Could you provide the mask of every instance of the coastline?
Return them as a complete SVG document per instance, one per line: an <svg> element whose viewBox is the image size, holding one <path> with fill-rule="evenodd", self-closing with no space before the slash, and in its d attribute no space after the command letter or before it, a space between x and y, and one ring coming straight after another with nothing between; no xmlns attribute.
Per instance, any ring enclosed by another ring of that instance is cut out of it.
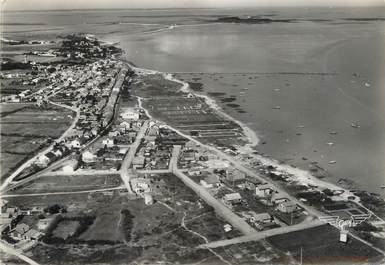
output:
<svg viewBox="0 0 385 265"><path fill-rule="evenodd" d="M343 188L334 183L321 180L314 176L309 171L302 169L293 167L289 165L280 163L278 160L272 158L268 158L261 155L257 155L254 148L259 143L259 139L256 133L244 123L234 118L225 112L217 103L214 99L208 96L197 93L191 89L188 83L174 77L172 74L155 70L142 68L135 66L130 62L125 61L138 75L155 74L161 74L166 79L181 84L180 90L186 93L190 93L205 100L206 104L213 108L218 114L236 123L241 127L248 141L248 143L243 146L238 146L239 155L234 158L245 164L245 162L242 156L247 156L252 157L260 162L265 166L274 166L276 170L290 175L289 179L301 183L299 184L314 186L320 191L326 189L342 191L341 195L334 196L334 200L347 200L355 197L354 202L360 202L360 198L352 193L350 190ZM141 106L141 99L138 98L139 105ZM146 115L150 114L145 109Z"/></svg>
<svg viewBox="0 0 385 265"><path fill-rule="evenodd" d="M175 78L170 74L159 72L157 73L163 74L166 79L179 83L183 85L181 89L184 92L191 93L197 96L205 99L206 103L221 115L233 121L238 124L242 128L244 133L246 137L249 141L249 143L242 147L237 148L241 155L246 155L251 156L260 161L263 165L268 166L272 166L276 167L277 171L288 173L294 176L290 178L294 181L298 181L302 184L316 186L323 189L327 189L343 191L343 193L334 199L346 200L351 196L355 197L357 202L359 201L359 198L350 191L339 186L333 183L324 181L319 179L314 176L308 171L290 166L291 165L282 164L278 161L272 158L268 158L254 153L256 151L252 148L257 146L259 139L256 133L250 128L245 124L226 113L224 111L216 102L215 100L206 95L203 95L191 90L188 83ZM243 160L241 159L238 157L239 160Z"/></svg>

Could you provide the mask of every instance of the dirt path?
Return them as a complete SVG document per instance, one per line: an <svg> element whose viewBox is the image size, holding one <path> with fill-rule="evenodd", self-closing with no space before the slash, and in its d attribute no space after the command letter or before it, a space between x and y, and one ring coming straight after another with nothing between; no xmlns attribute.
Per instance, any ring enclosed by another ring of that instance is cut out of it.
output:
<svg viewBox="0 0 385 265"><path fill-rule="evenodd" d="M187 217L187 213L185 212L183 212L184 216L182 218L181 223L181 227L182 227L187 231L203 239L206 243L207 245L209 242L209 240L204 236L188 228L187 227L185 224L185 218ZM207 250L208 250L222 261L227 264L229 265L233 265L231 263L226 260L219 254L210 248L207 248Z"/></svg>
<svg viewBox="0 0 385 265"><path fill-rule="evenodd" d="M26 262L31 265L38 265L40 264L36 262L30 258L24 255L16 249L13 248L9 246L1 241L0 242L0 250L8 254L13 255Z"/></svg>

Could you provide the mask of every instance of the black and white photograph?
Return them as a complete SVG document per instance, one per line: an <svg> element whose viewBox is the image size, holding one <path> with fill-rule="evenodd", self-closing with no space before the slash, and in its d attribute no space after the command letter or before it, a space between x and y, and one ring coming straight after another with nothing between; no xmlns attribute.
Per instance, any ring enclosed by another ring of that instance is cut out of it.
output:
<svg viewBox="0 0 385 265"><path fill-rule="evenodd" d="M0 2L0 264L9 265L351 265L385 265L385 0L4 0Z"/></svg>

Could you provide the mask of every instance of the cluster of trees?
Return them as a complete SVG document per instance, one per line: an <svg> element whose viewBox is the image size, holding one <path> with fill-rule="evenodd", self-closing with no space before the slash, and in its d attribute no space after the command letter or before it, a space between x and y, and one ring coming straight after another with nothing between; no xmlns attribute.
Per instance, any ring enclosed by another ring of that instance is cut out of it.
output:
<svg viewBox="0 0 385 265"><path fill-rule="evenodd" d="M121 211L122 219L122 226L125 240L128 242L131 240L131 231L133 227L133 219L135 218L128 209L124 209Z"/></svg>
<svg viewBox="0 0 385 265"><path fill-rule="evenodd" d="M41 239L44 243L49 244L72 244L87 243L89 242L78 238L80 235L88 229L88 227L92 225L95 219L95 216L90 216L86 215L84 216L66 217L59 215L50 225L47 229L46 233ZM79 225L74 233L65 239L63 238L54 236L53 233L61 221L78 221ZM54 212L60 211L56 205L50 208Z"/></svg>

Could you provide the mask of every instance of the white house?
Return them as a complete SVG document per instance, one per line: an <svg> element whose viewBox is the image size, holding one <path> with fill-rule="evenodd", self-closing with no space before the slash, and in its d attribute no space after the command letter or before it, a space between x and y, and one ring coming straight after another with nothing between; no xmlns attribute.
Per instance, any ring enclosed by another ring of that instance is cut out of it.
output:
<svg viewBox="0 0 385 265"><path fill-rule="evenodd" d="M213 188L219 187L221 185L219 179L216 175L210 175L206 177L205 178L200 180L200 184L204 187L208 189Z"/></svg>
<svg viewBox="0 0 385 265"><path fill-rule="evenodd" d="M238 193L229 193L231 194L226 194L222 199L224 203L225 204L229 206L233 206L232 205L240 203L242 198L240 194Z"/></svg>
<svg viewBox="0 0 385 265"><path fill-rule="evenodd" d="M272 195L274 191L274 188L269 184L264 184L256 186L256 196L263 198L264 198L268 197Z"/></svg>
<svg viewBox="0 0 385 265"><path fill-rule="evenodd" d="M41 155L43 156L39 156L36 161L36 163L37 165L42 167L46 167L50 161L50 159L45 155Z"/></svg>
<svg viewBox="0 0 385 265"><path fill-rule="evenodd" d="M154 202L154 200L151 194L147 193L145 193L144 196L144 201L146 205L152 205Z"/></svg>
<svg viewBox="0 0 385 265"><path fill-rule="evenodd" d="M286 201L284 202L283 202L279 204L278 205L277 209L282 212L285 213L291 213L295 211L297 207L297 206L294 202L290 201Z"/></svg>
<svg viewBox="0 0 385 265"><path fill-rule="evenodd" d="M70 142L70 146L73 148L80 148L81 146L80 141L75 139L76 140L74 140Z"/></svg>
<svg viewBox="0 0 385 265"><path fill-rule="evenodd" d="M139 119L139 113L136 111L132 109L126 108L128 109L126 109L122 112L120 116L124 119L129 120L135 120L135 121Z"/></svg>
<svg viewBox="0 0 385 265"><path fill-rule="evenodd" d="M114 146L114 140L107 138L106 140L105 138L102 142L103 146L107 146L109 148Z"/></svg>
<svg viewBox="0 0 385 265"><path fill-rule="evenodd" d="M83 162L87 163L91 163L96 161L97 156L88 151L86 151L82 154L82 158Z"/></svg>

